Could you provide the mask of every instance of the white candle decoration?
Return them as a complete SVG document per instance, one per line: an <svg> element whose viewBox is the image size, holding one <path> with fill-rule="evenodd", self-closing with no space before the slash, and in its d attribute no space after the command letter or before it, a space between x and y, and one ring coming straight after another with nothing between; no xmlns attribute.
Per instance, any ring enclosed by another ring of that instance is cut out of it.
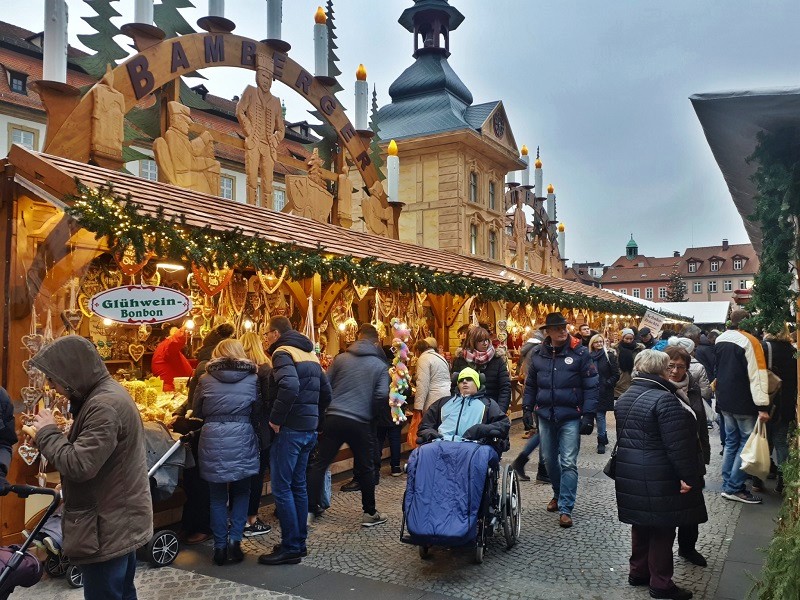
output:
<svg viewBox="0 0 800 600"><path fill-rule="evenodd" d="M153 0L136 0L135 6L134 22L149 25L153 25Z"/></svg>
<svg viewBox="0 0 800 600"><path fill-rule="evenodd" d="M326 23L327 18L322 7L318 7L315 17L314 32L315 73L319 77L328 77L328 35Z"/></svg>
<svg viewBox="0 0 800 600"><path fill-rule="evenodd" d="M360 64L356 73L355 92L355 128L358 130L366 130L369 128L368 121L368 104L369 88L367 80L367 73L363 64Z"/></svg>
<svg viewBox="0 0 800 600"><path fill-rule="evenodd" d="M395 141L391 140L388 149L388 153L386 165L387 167L387 190L389 202L399 202L399 187L400 167L399 162L398 149Z"/></svg>
<svg viewBox="0 0 800 600"><path fill-rule="evenodd" d="M224 17L224 0L209 0L208 7L208 15L216 17Z"/></svg>
<svg viewBox="0 0 800 600"><path fill-rule="evenodd" d="M267 0L267 39L281 39L282 11L282 0Z"/></svg>
<svg viewBox="0 0 800 600"><path fill-rule="evenodd" d="M67 51L68 41L67 37L68 23L68 8L65 0L46 0L45 7L43 62L43 80L61 82L66 84L67 64Z"/></svg>
<svg viewBox="0 0 800 600"><path fill-rule="evenodd" d="M547 203L547 213L549 222L554 222L556 213L555 208L555 196L554 189L552 185L548 186Z"/></svg>
<svg viewBox="0 0 800 600"><path fill-rule="evenodd" d="M565 227L563 223L558 224L558 238L559 253L562 260L566 258L565 243Z"/></svg>
<svg viewBox="0 0 800 600"><path fill-rule="evenodd" d="M534 189L536 198L544 198L543 179L543 173L541 165L541 161L535 162L534 176Z"/></svg>
<svg viewBox="0 0 800 600"><path fill-rule="evenodd" d="M530 185L530 170L529 157L527 153L527 148L523 146L523 153L521 159L526 165L522 173L522 185L526 186Z"/></svg>

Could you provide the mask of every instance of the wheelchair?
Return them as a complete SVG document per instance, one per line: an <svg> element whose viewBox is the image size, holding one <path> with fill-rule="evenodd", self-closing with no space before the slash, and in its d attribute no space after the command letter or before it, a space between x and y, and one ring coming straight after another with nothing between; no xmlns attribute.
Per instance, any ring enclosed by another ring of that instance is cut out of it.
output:
<svg viewBox="0 0 800 600"><path fill-rule="evenodd" d="M418 546L420 558L431 559L431 548L436 546L472 548L475 563L482 564L491 538L502 535L506 551L511 550L519 540L521 525L522 502L519 480L515 471L508 465L499 465L499 457L491 446L481 446L495 454L480 470L484 476L482 487L473 486L480 495L478 508L474 518L462 519L459 511L463 510L465 502L468 506L477 499L467 490L465 499L457 498L452 502L443 501L429 483L416 484L411 471L414 463L413 453L409 460L409 484L404 495L401 542ZM456 481L436 480L436 488L469 488L469 481L465 485L463 476L458 476ZM458 521L466 526L456 535L446 535L447 523L455 516ZM419 447L415 454L424 448L456 444L465 448L479 445L466 442L439 442ZM408 494L434 494L436 498L424 498L420 501ZM472 457L458 460L472 461ZM479 476L476 468L474 477Z"/></svg>

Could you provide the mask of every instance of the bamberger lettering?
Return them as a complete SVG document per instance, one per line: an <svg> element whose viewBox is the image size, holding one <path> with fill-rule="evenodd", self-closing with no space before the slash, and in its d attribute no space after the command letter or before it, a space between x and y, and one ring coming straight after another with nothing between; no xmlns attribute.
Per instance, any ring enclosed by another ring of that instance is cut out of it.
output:
<svg viewBox="0 0 800 600"><path fill-rule="evenodd" d="M285 53L279 52L275 52L273 55L274 71L274 76L277 80L283 77L283 71L286 64L287 56Z"/></svg>
<svg viewBox="0 0 800 600"><path fill-rule="evenodd" d="M320 107L323 112L324 113L329 116L333 114L336 110L337 106L335 99L328 95L326 95L321 98L320 103Z"/></svg>
<svg viewBox="0 0 800 600"><path fill-rule="evenodd" d="M295 86L303 92L303 94L308 95L310 91L310 87L313 80L312 76L306 70L301 70L296 83Z"/></svg>
<svg viewBox="0 0 800 600"><path fill-rule="evenodd" d="M345 142L349 142L356 134L356 131L353 126L349 121L340 131L341 136Z"/></svg>
<svg viewBox="0 0 800 600"><path fill-rule="evenodd" d="M256 44L252 42L248 41L242 41L241 64L243 66L255 66Z"/></svg>
<svg viewBox="0 0 800 600"><path fill-rule="evenodd" d="M207 63L218 62L222 62L225 60L224 55L224 37L220 35L213 36L209 35L204 37L205 61Z"/></svg>
<svg viewBox="0 0 800 600"><path fill-rule="evenodd" d="M364 169L371 164L371 160L367 152L363 152L358 156L356 160L361 164L361 168Z"/></svg>
<svg viewBox="0 0 800 600"><path fill-rule="evenodd" d="M175 41L172 45L171 73L175 73L180 68L188 69L190 65L184 49L179 41Z"/></svg>
<svg viewBox="0 0 800 600"><path fill-rule="evenodd" d="M153 91L155 83L153 75L149 70L149 63L147 59L144 55L138 55L130 60L126 66L137 101Z"/></svg>

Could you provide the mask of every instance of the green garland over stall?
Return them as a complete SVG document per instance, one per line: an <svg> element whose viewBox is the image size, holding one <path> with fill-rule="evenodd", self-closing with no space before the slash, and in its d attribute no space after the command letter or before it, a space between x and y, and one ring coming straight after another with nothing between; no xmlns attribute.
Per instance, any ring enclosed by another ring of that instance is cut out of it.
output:
<svg viewBox="0 0 800 600"><path fill-rule="evenodd" d="M563 309L583 309L612 314L643 314L645 309L622 301L610 301L535 285L527 287L521 282L499 283L467 273L441 273L426 266L409 263L391 264L380 262L375 257L359 258L331 255L321 245L314 249L301 248L292 244L277 244L256 236L246 236L240 228L221 230L207 226L200 228L188 226L185 215L167 217L161 208L154 215L143 212L140 207L129 195L124 198L116 194L110 185L93 189L76 179L77 194L65 196L66 212L98 239L107 238L112 251L120 253L129 247L134 249L138 260L143 260L149 251L164 259L185 260L207 267L225 264L279 273L286 266L290 279L299 280L318 275L326 282L347 279L357 284L398 290L405 293L424 292L436 295L450 294L464 297L475 296L484 301L504 301L527 304L553 304Z"/></svg>

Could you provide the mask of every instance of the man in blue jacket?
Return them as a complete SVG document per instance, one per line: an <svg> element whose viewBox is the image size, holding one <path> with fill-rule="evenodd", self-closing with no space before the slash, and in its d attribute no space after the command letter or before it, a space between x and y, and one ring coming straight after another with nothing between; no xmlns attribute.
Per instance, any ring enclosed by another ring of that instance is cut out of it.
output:
<svg viewBox="0 0 800 600"><path fill-rule="evenodd" d="M362 526L369 527L385 523L387 518L375 509L375 483L373 459L373 431L372 422L381 404L389 404L389 378L388 367L376 328L370 324L363 324L359 330L357 341L350 345L347 350L336 357L329 368L328 375L332 389L332 401L325 414L319 446L319 455L312 465L309 477L309 497L313 500L308 507L309 513L317 513L316 499L320 498L320 492L325 472L343 444L347 443L353 453L355 477L359 480L362 497Z"/></svg>
<svg viewBox="0 0 800 600"><path fill-rule="evenodd" d="M588 348L582 345L580 339L570 336L567 330L567 322L561 313L555 312L547 315L545 323L540 329L544 331L547 337L532 353L525 385L523 408L534 408L539 418L541 445L554 493L546 508L548 512L560 512L559 525L568 529L573 523L571 516L575 501L578 481L577 461L580 445L580 434L591 434L591 424L599 397L599 377Z"/></svg>
<svg viewBox="0 0 800 600"><path fill-rule="evenodd" d="M281 527L281 543L271 553L259 556L259 563L267 565L297 564L306 553L308 495L306 485L306 472L309 456L316 442L319 416L330 402L331 387L314 351L314 346L310 339L294 330L286 317L273 317L269 323L267 339L273 364L270 389L276 391L274 396L266 399L270 406L269 423L276 436L271 446L270 461L272 491Z"/></svg>

